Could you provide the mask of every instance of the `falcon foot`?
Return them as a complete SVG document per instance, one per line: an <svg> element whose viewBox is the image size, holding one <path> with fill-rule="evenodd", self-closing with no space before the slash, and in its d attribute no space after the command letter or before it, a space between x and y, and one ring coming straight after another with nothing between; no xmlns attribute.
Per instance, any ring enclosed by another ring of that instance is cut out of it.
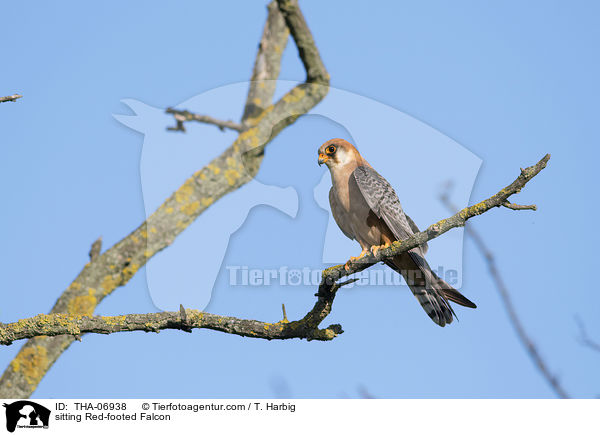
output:
<svg viewBox="0 0 600 435"><path fill-rule="evenodd" d="M388 242L385 243L385 244L377 246L378 245L372 245L370 249L373 255L376 255L379 250L387 248L391 246L392 245Z"/></svg>
<svg viewBox="0 0 600 435"><path fill-rule="evenodd" d="M345 270L348 271L350 266L350 263L360 259L366 255L369 251L368 249L363 249L358 257L350 257L350 258L346 263L344 266Z"/></svg>

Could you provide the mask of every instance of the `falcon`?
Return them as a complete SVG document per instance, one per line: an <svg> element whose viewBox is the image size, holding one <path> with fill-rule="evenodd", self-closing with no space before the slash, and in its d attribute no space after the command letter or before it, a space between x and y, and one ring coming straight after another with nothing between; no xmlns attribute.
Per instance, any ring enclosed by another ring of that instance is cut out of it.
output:
<svg viewBox="0 0 600 435"><path fill-rule="evenodd" d="M361 258L369 252L375 253L380 249L388 247L395 241L406 239L420 230L409 216L404 213L399 200L392 186L364 159L353 145L342 139L330 139L319 148L318 165L326 164L330 171L332 182L329 197L332 214L341 231L349 238L358 242L363 250L358 257L350 257L350 262ZM425 244L384 260L385 264L402 275L414 295L430 318L441 327L451 323L455 314L449 303L451 301L466 307L475 308L477 306L433 272L424 257L429 247Z"/></svg>

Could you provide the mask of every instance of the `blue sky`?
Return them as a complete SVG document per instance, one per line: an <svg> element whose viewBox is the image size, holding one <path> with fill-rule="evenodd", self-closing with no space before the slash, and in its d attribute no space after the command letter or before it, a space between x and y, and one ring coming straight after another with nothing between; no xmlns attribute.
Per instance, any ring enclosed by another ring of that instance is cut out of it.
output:
<svg viewBox="0 0 600 435"><path fill-rule="evenodd" d="M593 278L583 275L595 270L597 255L595 166L599 156L598 107L600 65L594 53L600 38L595 19L600 11L596 2L505 2L492 6L479 2L391 2L374 4L307 1L300 2L335 88L377 102L378 112L356 104L346 125L335 122L335 112L346 108L333 93L314 112L329 110L332 119L310 115L282 132L269 146L256 183L277 188L293 188L297 195L295 218L267 204L249 208L248 217L229 240L207 311L266 320L279 320L281 303L285 303L289 318L299 318L313 305L313 286L230 287L227 264L261 268L321 268L325 251L342 261L359 249L339 236L330 251L324 245L329 216L314 197L325 170L316 166L316 148L331 136L358 139L361 151L394 185L406 210L423 227L446 216L436 197L436 183L453 174L461 196L476 173L471 200L487 197L517 177L519 167L533 164L547 152L553 154L549 166L513 200L538 205L538 212L492 211L471 221L492 249L524 323L564 386L576 397L596 397L600 392L599 355L580 345L574 315L585 320L589 333L600 340L600 297ZM166 197L184 178L228 145L236 135L207 126L192 126L186 136L162 131L172 121L159 113L141 123L154 134L145 136L119 123L112 114L133 114L120 100L131 99L159 109L182 104L214 116L239 120L243 106L234 96L202 106L200 94L249 79L266 12L264 1L231 3L106 2L96 6L64 1L52 5L40 2L33 8L15 2L0 6L6 22L0 30L6 63L0 74L1 94L23 93L24 99L0 105L1 148L0 187L5 204L0 233L2 273L0 321L8 322L47 311L86 262L90 244L101 234L108 248L143 221L150 198ZM462 248L459 232L431 243L429 258L443 264L462 261L462 291L479 305L477 310L457 309L461 321L443 329L432 324L405 287L357 287L341 291L327 323L342 323L345 333L330 343L252 340L209 331L88 335L65 352L39 386L34 397L358 397L361 386L377 397L554 397L516 339L479 253L468 240ZM224 201L198 220L174 246L191 264L202 266L202 253L212 241L203 235L231 231L218 225L235 208ZM145 269L98 306L99 315L157 311ZM139 165L148 144L164 141L163 158L188 162L189 169L176 165L165 176L165 185L144 183ZM283 58L281 80L298 81L305 76L291 40ZM455 142L482 162L479 171L462 157L443 159L429 151ZM18 342L0 352L0 366L5 367L21 346ZM400 124L381 122L387 107L407 122ZM256 194L246 187L235 194L247 200ZM429 162L413 161L420 152L430 156ZM181 148L198 159L181 159Z"/></svg>

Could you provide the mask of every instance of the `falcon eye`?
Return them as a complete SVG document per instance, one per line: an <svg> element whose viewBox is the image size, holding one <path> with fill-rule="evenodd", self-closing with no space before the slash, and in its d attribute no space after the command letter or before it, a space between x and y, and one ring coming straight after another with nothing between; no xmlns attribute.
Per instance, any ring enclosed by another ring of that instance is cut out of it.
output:
<svg viewBox="0 0 600 435"><path fill-rule="evenodd" d="M332 154L335 153L336 149L336 147L334 146L329 146L326 150L326 151L328 154Z"/></svg>

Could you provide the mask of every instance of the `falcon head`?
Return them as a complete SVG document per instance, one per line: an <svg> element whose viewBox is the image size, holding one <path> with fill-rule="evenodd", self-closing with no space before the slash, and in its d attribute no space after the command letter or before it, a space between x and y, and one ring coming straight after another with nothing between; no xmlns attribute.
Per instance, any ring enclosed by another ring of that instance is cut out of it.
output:
<svg viewBox="0 0 600 435"><path fill-rule="evenodd" d="M331 169L343 166L360 158L360 155L355 147L344 139L336 138L323 143L318 151L319 155L318 160L318 164L321 165L324 163Z"/></svg>

